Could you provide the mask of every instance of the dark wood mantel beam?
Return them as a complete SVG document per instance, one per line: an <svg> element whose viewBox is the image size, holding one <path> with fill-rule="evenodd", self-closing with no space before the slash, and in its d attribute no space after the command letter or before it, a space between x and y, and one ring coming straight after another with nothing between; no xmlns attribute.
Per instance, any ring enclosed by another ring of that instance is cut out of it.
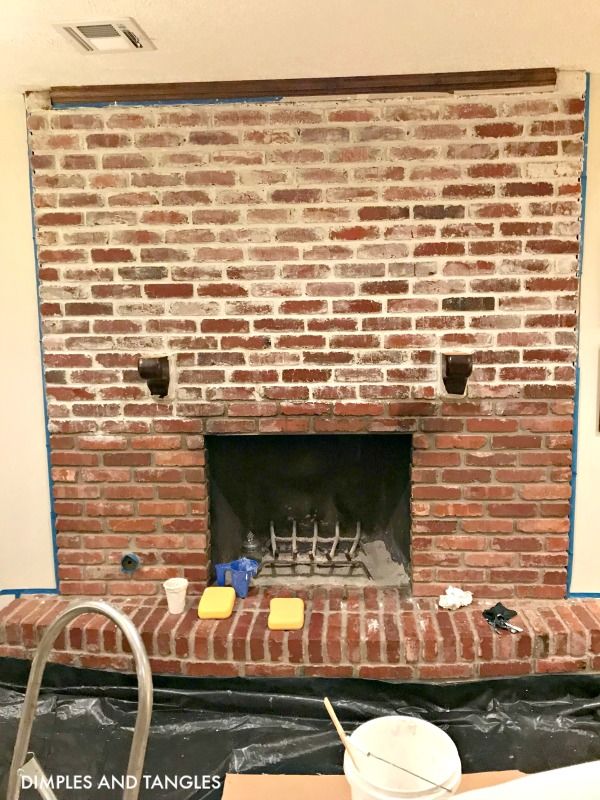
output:
<svg viewBox="0 0 600 800"><path fill-rule="evenodd" d="M438 92L453 92L467 90L486 90L554 86L558 72L553 68L535 68L467 72L343 77L201 82L52 87L49 94L52 104L120 103L129 104L162 101L201 101L282 97L331 96L367 94Z"/></svg>

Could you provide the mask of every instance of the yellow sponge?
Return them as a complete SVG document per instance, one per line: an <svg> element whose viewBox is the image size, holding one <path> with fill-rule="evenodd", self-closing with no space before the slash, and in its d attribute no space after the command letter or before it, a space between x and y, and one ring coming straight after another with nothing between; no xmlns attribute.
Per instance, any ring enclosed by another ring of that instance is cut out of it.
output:
<svg viewBox="0 0 600 800"><path fill-rule="evenodd" d="M270 602L270 611L268 619L268 628L272 630L298 630L302 628L304 624L304 601L300 598L273 598Z"/></svg>
<svg viewBox="0 0 600 800"><path fill-rule="evenodd" d="M202 619L224 619L229 617L232 613L236 597L234 588L230 586L223 587L213 586L206 589L203 593L200 600L198 608L198 616Z"/></svg>

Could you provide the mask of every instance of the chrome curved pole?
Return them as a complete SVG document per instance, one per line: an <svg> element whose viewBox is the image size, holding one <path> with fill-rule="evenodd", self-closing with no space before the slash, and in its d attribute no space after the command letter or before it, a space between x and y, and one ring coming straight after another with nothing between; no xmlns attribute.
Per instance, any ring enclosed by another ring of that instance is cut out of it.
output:
<svg viewBox="0 0 600 800"><path fill-rule="evenodd" d="M153 704L153 690L151 668L145 647L137 629L131 620L123 613L106 602L100 601L81 601L73 604L55 619L43 635L32 664L8 780L7 800L18 800L20 793L19 771L26 761L31 733L43 674L49 653L57 637L67 624L80 615L87 613L97 613L107 617L119 627L129 642L135 661L138 684L138 711L132 741L127 771L128 776L135 776L135 786L124 789L123 800L137 800L139 793Z"/></svg>

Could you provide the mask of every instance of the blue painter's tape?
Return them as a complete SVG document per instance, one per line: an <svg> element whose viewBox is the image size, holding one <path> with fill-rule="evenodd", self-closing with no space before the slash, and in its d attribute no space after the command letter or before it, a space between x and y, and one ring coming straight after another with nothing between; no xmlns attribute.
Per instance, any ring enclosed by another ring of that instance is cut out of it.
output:
<svg viewBox="0 0 600 800"><path fill-rule="evenodd" d="M24 594L40 594L51 595L57 594L57 589L39 588L21 588L19 589L8 589L0 590L0 596L9 596L13 595L17 598Z"/></svg>
<svg viewBox="0 0 600 800"><path fill-rule="evenodd" d="M567 596L577 596L570 590L572 578L574 551L575 506L576 498L577 464L578 451L579 405L580 373L579 365L577 362L575 372L575 385L574 404L573 427L572 471L571 474L571 499L569 517L568 553L567 570Z"/></svg>
<svg viewBox="0 0 600 800"><path fill-rule="evenodd" d="M578 455L579 411L580 381L579 350L580 330L580 321L578 321L577 334L577 359L575 367L575 383L573 429L572 471L571 476L571 498L569 520L568 555L567 570L567 597L591 597L600 596L600 593L577 593L571 592L575 537L575 511ZM578 265L577 273L580 279L579 284L579 295L581 295L581 278L583 270L584 241L586 208L588 151L590 106L590 73L586 73L582 170L581 183L582 209L581 213L580 226Z"/></svg>
<svg viewBox="0 0 600 800"><path fill-rule="evenodd" d="M235 98L193 99L185 99L142 101L132 101L78 102L53 103L52 108L58 110L62 110L79 108L134 107L143 107L183 105L211 105L232 104L255 103L274 103L282 100L284 96L269 96L267 97Z"/></svg>

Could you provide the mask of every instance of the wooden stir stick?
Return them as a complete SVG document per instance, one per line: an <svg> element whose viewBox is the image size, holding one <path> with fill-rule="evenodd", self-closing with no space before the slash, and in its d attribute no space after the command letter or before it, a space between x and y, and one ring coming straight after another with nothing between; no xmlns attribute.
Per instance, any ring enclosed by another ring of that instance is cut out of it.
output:
<svg viewBox="0 0 600 800"><path fill-rule="evenodd" d="M329 699L325 697L323 702L337 733L357 772L360 772L353 750L352 746L342 727Z"/></svg>

